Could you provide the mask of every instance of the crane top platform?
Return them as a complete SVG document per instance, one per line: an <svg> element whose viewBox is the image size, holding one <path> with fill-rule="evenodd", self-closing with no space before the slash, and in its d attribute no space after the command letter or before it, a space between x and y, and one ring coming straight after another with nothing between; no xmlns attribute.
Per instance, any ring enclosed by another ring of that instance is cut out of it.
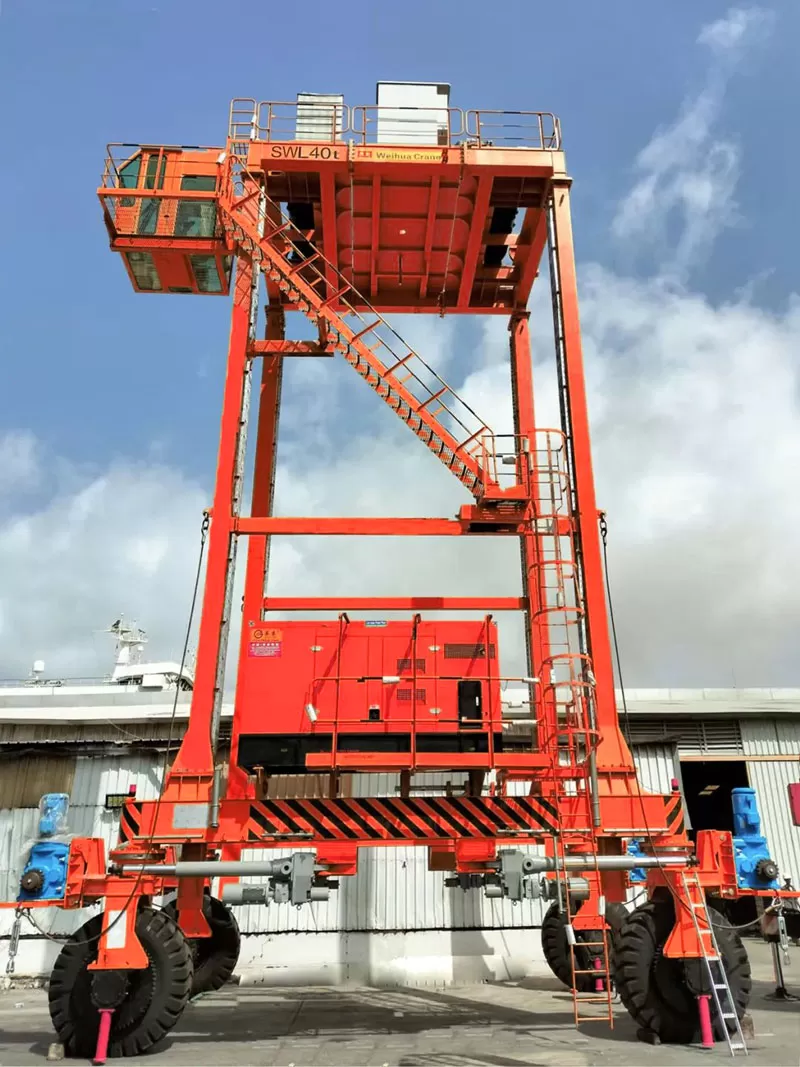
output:
<svg viewBox="0 0 800 1067"><path fill-rule="evenodd" d="M288 103L233 100L226 148L135 145L111 145L99 193L113 250L120 251L136 291L223 294L229 291L233 249L219 204L227 166L249 175L264 188L273 208L265 220L267 229L287 220L292 224L294 257L301 273L305 255L329 275L331 306L342 311L370 306L379 312L506 313L526 307L546 240L545 205L554 177L566 178L559 121L545 112L464 111L454 108L360 106L351 108L325 97ZM335 278L348 284L347 304L337 304ZM291 298L276 288L269 298L291 309Z"/></svg>

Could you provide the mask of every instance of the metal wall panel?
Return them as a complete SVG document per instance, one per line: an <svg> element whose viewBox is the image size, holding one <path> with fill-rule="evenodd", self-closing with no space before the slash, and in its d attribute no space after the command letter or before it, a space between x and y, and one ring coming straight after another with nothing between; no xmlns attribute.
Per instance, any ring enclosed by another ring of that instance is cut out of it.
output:
<svg viewBox="0 0 800 1067"><path fill-rule="evenodd" d="M7 809L37 807L40 796L48 792L71 792L75 769L75 757L70 755L30 754L11 759L5 753L0 766L0 809Z"/></svg>
<svg viewBox="0 0 800 1067"><path fill-rule="evenodd" d="M800 760L800 722L780 719L748 719L741 722L743 749L746 756L783 756L796 754Z"/></svg>
<svg viewBox="0 0 800 1067"><path fill-rule="evenodd" d="M762 822L762 831L769 842L771 853L779 866L782 877L791 877L794 887L800 887L800 828L793 824L789 808L788 785L800 781L800 723L777 720L750 720L742 722L743 743L746 756L788 756L796 758L768 760L762 759L747 761L750 784L756 791Z"/></svg>
<svg viewBox="0 0 800 1067"><path fill-rule="evenodd" d="M632 751L640 784L646 789L658 793L671 793L671 780L676 777L675 756L674 746L670 744L649 744L647 745L633 745Z"/></svg>
<svg viewBox="0 0 800 1067"><path fill-rule="evenodd" d="M70 792L69 831L75 836L95 836L104 838L107 849L118 840L119 812L104 810L105 794L127 792L130 785L136 785L138 799L153 799L158 796L161 774L161 765L152 754L137 754L125 752L115 756L101 757L68 757L74 766L74 775ZM0 899L8 900L16 898L23 855L35 839L39 810L33 806L0 811ZM56 908L36 910L35 917L41 928L55 935L73 932L97 909L69 913ZM11 911L3 908L0 912L0 936L9 934L13 919ZM41 792L52 791L53 782L43 780Z"/></svg>

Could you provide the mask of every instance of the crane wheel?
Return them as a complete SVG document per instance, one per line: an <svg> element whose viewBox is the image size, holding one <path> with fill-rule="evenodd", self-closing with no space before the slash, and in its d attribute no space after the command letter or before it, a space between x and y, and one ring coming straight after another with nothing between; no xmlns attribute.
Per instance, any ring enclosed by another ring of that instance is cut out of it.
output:
<svg viewBox="0 0 800 1067"><path fill-rule="evenodd" d="M566 930L567 922L566 912L555 901L544 915L541 931L542 948L546 960L552 972L566 987L571 989L573 985L572 964ZM574 956L577 969L582 970L591 968L595 954L600 955L599 950L576 947ZM594 990L595 979L590 975L577 975L576 986L579 992L588 992ZM577 940L600 941L603 935L598 931L582 931L576 931Z"/></svg>
<svg viewBox="0 0 800 1067"><path fill-rule="evenodd" d="M189 999L192 981L192 960L189 946L175 923L161 911L143 907L136 916L136 933L149 959L149 968L129 971L90 971L87 966L96 960L103 916L92 916L63 946L52 971L49 986L49 1007L52 1022L67 1055L89 1060L95 1055L100 1018L98 1006L113 1006L109 1046L109 1056L134 1056L149 1050L171 1031L179 1019Z"/></svg>
<svg viewBox="0 0 800 1067"><path fill-rule="evenodd" d="M218 990L229 981L237 964L240 950L240 934L237 922L229 908L218 899L206 894L203 906L204 914L211 928L211 936L206 938L187 938L193 959L194 967L191 996ZM175 921L177 913L175 902L171 900L162 910Z"/></svg>
<svg viewBox="0 0 800 1067"><path fill-rule="evenodd" d="M663 948L673 928L675 915L672 898L649 901L632 912L621 930L617 946L615 965L616 988L626 1009L641 1029L656 1035L664 1043L691 1043L701 1038L696 996L706 990L703 961L664 957ZM739 1019L745 1014L751 991L750 967L746 950L736 932L718 911L708 908L733 999ZM712 999L711 1009L715 1033L718 1039L724 1038L723 1021L717 1018Z"/></svg>

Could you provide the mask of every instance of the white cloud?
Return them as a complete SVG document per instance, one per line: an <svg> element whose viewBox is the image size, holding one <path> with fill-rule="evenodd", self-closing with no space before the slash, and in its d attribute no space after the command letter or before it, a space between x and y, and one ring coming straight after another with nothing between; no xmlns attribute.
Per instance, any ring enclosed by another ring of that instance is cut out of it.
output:
<svg viewBox="0 0 800 1067"><path fill-rule="evenodd" d="M120 463L93 475L62 462L60 479L52 493L31 504L23 498L9 498L0 514L0 675L10 677L25 674L34 658L45 657L48 673L90 674L106 672L114 662L112 640L96 634L122 612L141 621L163 655L179 654L191 592L202 508L208 501L202 490L171 468ZM44 465L51 459L33 440L29 454L37 457L28 470L29 479L40 482ZM9 451L8 438L0 438L0 456Z"/></svg>
<svg viewBox="0 0 800 1067"><path fill-rule="evenodd" d="M800 628L800 585L793 541L800 522L800 499L791 490L800 459L800 415L795 354L800 346L800 303L776 314L743 302L714 307L704 297L675 291L658 280L630 281L593 266L582 270L582 309L600 505L609 511L612 578L628 684L787 684L796 680L794 650ZM110 639L91 636L122 610L148 627L154 652L176 654L180 648L195 568L199 519L209 497L195 484L166 467L118 465L54 496L35 509L20 507L0 523L0 641L3 675L23 671L41 654L52 670L92 671L109 665ZM519 558L513 541L298 538L274 541L271 592L278 594L513 594L518 590ZM333 370L374 402L380 434L344 437L337 450L313 454L299 471L293 449L283 458L276 500L281 514L453 514L467 498L454 479L339 360ZM494 358L474 372L463 390L499 430L508 419L505 338L495 338ZM505 670L523 671L520 629L504 620ZM542 363L535 368L543 422L555 421L554 393ZM324 438L335 436L341 411L316 415Z"/></svg>
<svg viewBox="0 0 800 1067"><path fill-rule="evenodd" d="M38 444L33 434L27 431L7 432L0 440L0 497L11 492L26 492L36 488L39 484L41 472L38 461Z"/></svg>
<svg viewBox="0 0 800 1067"><path fill-rule="evenodd" d="M800 394L795 352L800 341L800 306L793 304L784 314L774 314L744 303L716 307L698 296L671 294L656 282L625 282L595 267L584 273L582 310L590 361L601 361L605 370L601 416L594 421L594 441L600 500L609 511L612 565L622 639L629 676L641 684L693 683L786 684L797 680L793 646L800 632L800 583L794 563L793 533L800 520L800 501L789 489L800 460Z"/></svg>
<svg viewBox="0 0 800 1067"><path fill-rule="evenodd" d="M636 182L618 206L611 230L632 258L650 256L649 267L682 282L688 281L691 271L701 265L718 234L739 220L734 194L739 173L740 149L735 140L719 136L715 132L729 81L745 54L768 35L772 24L771 14L759 8L735 8L723 18L702 28L697 42L709 46L713 57L702 91L684 101L677 119L657 131L635 161Z"/></svg>
<svg viewBox="0 0 800 1067"><path fill-rule="evenodd" d="M762 37L771 30L774 20L774 14L767 9L756 7L731 8L724 17L702 27L697 39L699 43L707 45L716 54L727 58L733 55L755 38Z"/></svg>

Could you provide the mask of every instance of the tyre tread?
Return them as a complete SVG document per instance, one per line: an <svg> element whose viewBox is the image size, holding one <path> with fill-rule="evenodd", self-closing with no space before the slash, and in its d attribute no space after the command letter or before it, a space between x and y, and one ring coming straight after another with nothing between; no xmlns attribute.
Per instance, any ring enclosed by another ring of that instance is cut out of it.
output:
<svg viewBox="0 0 800 1067"><path fill-rule="evenodd" d="M189 998L192 978L192 962L189 948L176 926L168 916L149 908L143 908L137 917L136 931L151 961L155 982L154 993L139 1026L129 1033L115 1035L113 1016L109 1050L109 1056L132 1056L147 1051L165 1037L178 1021ZM48 994L51 1019L57 1034L67 1053L82 1058L88 1058L94 1055L97 1029L73 1018L73 989L76 979L97 956L98 936L102 928L102 915L96 915L87 921L63 947L53 968ZM160 949L164 958L155 962L152 954Z"/></svg>

